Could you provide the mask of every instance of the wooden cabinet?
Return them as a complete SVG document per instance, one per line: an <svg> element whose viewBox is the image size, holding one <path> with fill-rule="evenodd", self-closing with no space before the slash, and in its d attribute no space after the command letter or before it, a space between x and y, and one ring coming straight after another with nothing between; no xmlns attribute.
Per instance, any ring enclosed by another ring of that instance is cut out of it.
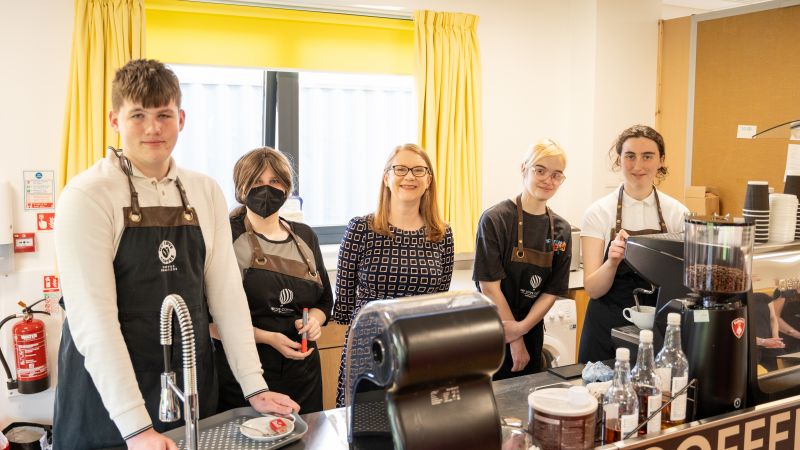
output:
<svg viewBox="0 0 800 450"><path fill-rule="evenodd" d="M335 403L339 369L345 334L347 326L329 322L326 326L322 328L322 337L317 341L317 345L320 356L323 385L323 408L327 410L335 407Z"/></svg>
<svg viewBox="0 0 800 450"><path fill-rule="evenodd" d="M575 300L576 304L577 333L576 346L575 353L576 351L576 362L583 324L590 299L584 289L569 289L569 297Z"/></svg>

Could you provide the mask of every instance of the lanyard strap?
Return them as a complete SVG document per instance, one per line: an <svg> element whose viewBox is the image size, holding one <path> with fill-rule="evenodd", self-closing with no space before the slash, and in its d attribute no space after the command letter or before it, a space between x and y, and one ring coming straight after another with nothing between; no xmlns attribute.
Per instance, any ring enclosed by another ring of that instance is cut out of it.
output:
<svg viewBox="0 0 800 450"><path fill-rule="evenodd" d="M133 171L131 162L123 153L122 149L117 149L112 146L108 146L107 149L113 152L119 160L121 169L126 176L129 185L131 200L131 210L128 217L133 223L139 223L142 219L142 213L138 197L138 193L135 188L132 181ZM177 176L175 182L180 195L182 206L184 210L184 218L191 222L194 218L194 208L189 205L188 199L184 187Z"/></svg>
<svg viewBox="0 0 800 450"><path fill-rule="evenodd" d="M245 229L255 257L255 262L260 265L265 265L268 259L259 243L251 224L245 212L244 221ZM290 225L281 218L278 219L281 221L295 245L299 253L304 260L308 269L308 273L312 278L316 278L318 274L310 256L299 243L299 238L291 229Z"/></svg>
<svg viewBox="0 0 800 450"><path fill-rule="evenodd" d="M624 186L620 186L619 191L616 212L615 235L621 231L622 227L622 216L623 198ZM653 192L654 192L659 222L660 230L661 233L666 233L667 229L666 224L663 218L662 211L658 194L654 185L653 188Z"/></svg>
<svg viewBox="0 0 800 450"><path fill-rule="evenodd" d="M521 194L516 197L517 214L518 234L517 247L515 247L515 252L518 257L522 257L524 255L523 234L523 210L521 204ZM549 220L549 224L551 241L551 246L547 249L550 253L553 251L552 242L555 238L554 227L554 220L548 206L546 206L546 214Z"/></svg>

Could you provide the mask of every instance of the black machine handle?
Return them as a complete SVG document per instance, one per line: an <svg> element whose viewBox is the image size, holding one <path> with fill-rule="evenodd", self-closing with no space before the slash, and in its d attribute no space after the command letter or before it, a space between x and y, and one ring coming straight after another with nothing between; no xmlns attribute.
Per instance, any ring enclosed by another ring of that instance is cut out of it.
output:
<svg viewBox="0 0 800 450"><path fill-rule="evenodd" d="M12 314L4 318L0 323L0 331L9 320L16 318L23 318L30 315L37 314L50 315L50 313L43 311L34 311L32 308L36 305L47 299L43 298L30 305L24 306L21 314L19 313ZM17 382L13 377L9 366L2 352L2 345L0 345L0 361L6 374L7 380L6 384L8 389L17 389ZM25 304L20 302L21 306Z"/></svg>

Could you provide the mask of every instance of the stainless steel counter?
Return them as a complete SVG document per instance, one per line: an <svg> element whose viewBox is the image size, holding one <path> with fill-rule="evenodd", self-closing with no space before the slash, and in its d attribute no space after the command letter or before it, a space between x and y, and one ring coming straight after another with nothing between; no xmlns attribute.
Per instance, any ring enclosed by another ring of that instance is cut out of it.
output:
<svg viewBox="0 0 800 450"><path fill-rule="evenodd" d="M348 450L346 425L344 407L330 410L307 414L300 416L307 422L309 430L301 440L281 448L289 450L312 449L339 450ZM504 417L514 417L527 422L527 398L529 389L566 381L548 372L494 382L493 388L500 415ZM169 432L168 436L179 440L183 435L183 427ZM214 418L200 420L200 431L204 429L204 423ZM254 410L252 415L259 415Z"/></svg>

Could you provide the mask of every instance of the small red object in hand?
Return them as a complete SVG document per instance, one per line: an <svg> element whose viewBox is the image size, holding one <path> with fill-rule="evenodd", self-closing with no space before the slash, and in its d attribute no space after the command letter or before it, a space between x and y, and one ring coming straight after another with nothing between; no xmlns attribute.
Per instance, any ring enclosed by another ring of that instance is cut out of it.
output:
<svg viewBox="0 0 800 450"><path fill-rule="evenodd" d="M288 427L286 423L281 419L277 418L272 420L269 423L270 429L279 434L282 434L286 432Z"/></svg>

